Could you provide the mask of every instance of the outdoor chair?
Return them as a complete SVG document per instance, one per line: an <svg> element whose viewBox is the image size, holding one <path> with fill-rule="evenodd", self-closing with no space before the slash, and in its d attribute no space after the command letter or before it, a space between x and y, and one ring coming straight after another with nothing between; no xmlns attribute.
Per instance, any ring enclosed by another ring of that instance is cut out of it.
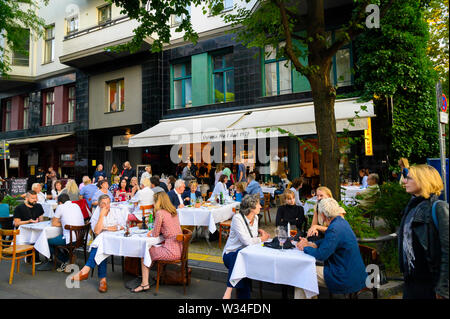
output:
<svg viewBox="0 0 450 319"><path fill-rule="evenodd" d="M20 230L10 230L0 229L0 260L12 260L9 282L10 286L12 283L16 260L17 262L17 273L19 273L20 267L20 260L30 256L32 257L32 275L35 276L35 251L33 245L16 245L16 237L20 232ZM3 236L11 236L14 238L11 240L3 239Z"/></svg>
<svg viewBox="0 0 450 319"><path fill-rule="evenodd" d="M83 248L84 252L85 264L87 260L87 241L90 228L91 226L89 221L88 223L82 226L65 225L65 229L70 231L70 239L69 244L62 246L56 246L54 254L54 267L56 270L57 254L57 250L59 249L68 251L69 256L69 263L74 265L75 259L74 250L81 247ZM75 233L76 241L73 241L73 233Z"/></svg>
<svg viewBox="0 0 450 319"><path fill-rule="evenodd" d="M269 218L270 223L271 222L270 209L270 205L271 197L270 193L265 193L264 196L264 205L263 209L264 219L265 224L267 225L266 212Z"/></svg>
<svg viewBox="0 0 450 319"><path fill-rule="evenodd" d="M180 268L178 282L182 282L184 291L184 294L186 294L186 285L190 285L190 276L189 274L190 270L188 266L188 251L190 240L192 236L192 232L188 229L182 229L183 234L177 235L176 240L183 243L182 253L180 259L171 261L159 260L155 261L157 268L156 287L155 294L157 294L159 289L160 279L164 281L166 274L166 265L171 264L178 265Z"/></svg>
<svg viewBox="0 0 450 319"><path fill-rule="evenodd" d="M232 219L230 219L219 223L219 247L221 250L222 238L222 232L227 233L227 238L230 231L231 223ZM233 212L236 213L236 208L233 208Z"/></svg>

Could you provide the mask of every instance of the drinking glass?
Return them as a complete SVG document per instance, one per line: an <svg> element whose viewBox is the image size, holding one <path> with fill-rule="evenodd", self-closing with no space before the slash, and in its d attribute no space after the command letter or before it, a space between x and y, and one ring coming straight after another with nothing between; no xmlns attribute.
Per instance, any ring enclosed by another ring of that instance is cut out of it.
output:
<svg viewBox="0 0 450 319"><path fill-rule="evenodd" d="M285 227L281 226L278 226L277 229L277 236L279 240L281 246L283 251L283 246L288 237L287 231L286 231Z"/></svg>

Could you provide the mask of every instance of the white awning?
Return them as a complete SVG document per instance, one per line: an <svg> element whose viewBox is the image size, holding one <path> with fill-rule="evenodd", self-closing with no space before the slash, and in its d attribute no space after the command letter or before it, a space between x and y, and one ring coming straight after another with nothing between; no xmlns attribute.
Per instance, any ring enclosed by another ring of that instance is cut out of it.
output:
<svg viewBox="0 0 450 319"><path fill-rule="evenodd" d="M145 131L130 138L128 147L141 147L163 145L188 144L192 143L211 142L286 136L278 131L265 132L261 130L269 128L280 128L296 135L307 135L316 133L313 102L304 103L240 111L166 120ZM353 131L367 129L367 117L374 117L373 101L363 103L357 102L357 98L337 100L335 104L336 128L339 133L346 129ZM349 123L348 119L353 119L354 126ZM365 111L361 109L366 105Z"/></svg>
<svg viewBox="0 0 450 319"><path fill-rule="evenodd" d="M37 142L51 141L59 139L73 135L75 133L68 133L66 134L53 135L45 136L40 136L28 138L17 139L9 140L6 142L10 144L10 145L15 144L15 145L24 144L36 143Z"/></svg>

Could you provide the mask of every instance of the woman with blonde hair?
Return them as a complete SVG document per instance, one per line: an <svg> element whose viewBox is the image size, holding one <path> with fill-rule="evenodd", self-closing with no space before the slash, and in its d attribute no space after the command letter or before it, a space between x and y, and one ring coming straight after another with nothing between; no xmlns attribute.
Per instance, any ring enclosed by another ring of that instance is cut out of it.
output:
<svg viewBox="0 0 450 319"><path fill-rule="evenodd" d="M424 164L410 167L404 182L405 189L412 197L403 212L402 218L398 232L399 264L404 277L403 299L448 299L448 280L449 228L449 220L448 203L438 200L443 188L443 182L437 170L430 166Z"/></svg>
<svg viewBox="0 0 450 319"><path fill-rule="evenodd" d="M146 235L149 237L158 237L162 235L164 239L162 245L158 247L152 246L150 249L150 253L152 264L156 260L176 260L181 258L182 248L182 243L176 240L176 236L182 234L182 233L176 208L172 204L168 195L162 190L154 194L154 207L155 217L153 230ZM135 293L146 291L150 289L149 278L149 271L151 267L144 266L144 260L142 257L141 261L142 277L142 281L140 285L131 291Z"/></svg>
<svg viewBox="0 0 450 319"><path fill-rule="evenodd" d="M321 232L323 233L327 230L327 226L325 226L323 221L319 216L318 212L317 211L317 203L314 208L314 212L312 222L310 227L307 232L307 237L316 236L318 236L320 231ZM324 186L321 186L316 189L316 194L318 202L322 199L327 198L333 198L332 192L331 191L328 187ZM345 214L345 211L343 211L343 214ZM341 216L344 217L344 215Z"/></svg>
<svg viewBox="0 0 450 319"><path fill-rule="evenodd" d="M66 184L65 188L61 191L61 194L65 193L69 195L70 202L71 201L75 201L79 200L79 190L78 186L75 181L76 180L70 179L69 179Z"/></svg>

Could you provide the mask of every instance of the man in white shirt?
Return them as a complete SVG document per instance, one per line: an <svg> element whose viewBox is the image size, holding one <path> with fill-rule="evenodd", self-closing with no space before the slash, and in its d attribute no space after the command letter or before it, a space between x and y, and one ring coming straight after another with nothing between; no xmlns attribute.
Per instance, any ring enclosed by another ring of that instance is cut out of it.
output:
<svg viewBox="0 0 450 319"><path fill-rule="evenodd" d="M42 192L42 188L41 184L37 183L33 183L35 184L32 184L32 190L36 192L37 196L37 202L41 204L46 202L46 197Z"/></svg>
<svg viewBox="0 0 450 319"><path fill-rule="evenodd" d="M58 206L55 212L55 214L52 220L52 226L57 227L62 227L63 233L57 237L48 239L51 256L54 256L54 250L56 246L64 246L70 243L70 231L65 229L65 225L77 226L81 226L85 225L84 218L80 208L77 204L70 202L69 195L64 193L58 196ZM62 253L58 250L57 258L62 262L61 266L56 270L59 272L65 271L69 261L68 256L66 252ZM41 265L40 270L48 269L48 265ZM72 241L76 241L75 232L72 232Z"/></svg>
<svg viewBox="0 0 450 319"><path fill-rule="evenodd" d="M142 221L142 211L139 207L144 206L154 205L154 191L150 188L151 184L150 180L148 179L144 179L141 184L142 189L139 190L133 198L132 201L136 203L135 204L137 207L133 213L133 214L139 222ZM132 221L135 219L132 219L130 215L128 219Z"/></svg>

